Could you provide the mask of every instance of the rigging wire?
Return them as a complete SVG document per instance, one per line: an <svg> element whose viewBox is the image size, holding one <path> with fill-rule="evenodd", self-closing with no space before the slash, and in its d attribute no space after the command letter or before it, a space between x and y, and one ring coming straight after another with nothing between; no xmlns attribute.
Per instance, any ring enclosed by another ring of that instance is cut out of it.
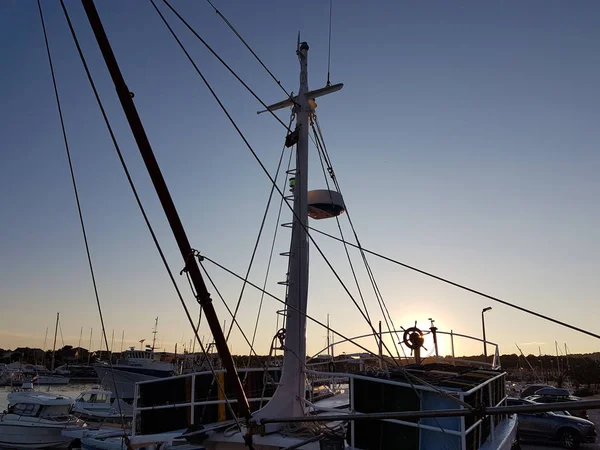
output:
<svg viewBox="0 0 600 450"><path fill-rule="evenodd" d="M374 291L378 304L385 320L388 331L396 330L396 340L400 342L401 340L386 303L380 290L365 254L361 249L361 245L349 211L346 207L346 215L356 242L357 244L370 281ZM328 170L336 188L340 194L342 194L341 187L333 169L331 161L327 149L322 131L316 113L314 115L314 120L319 134L323 152L328 164ZM406 357L406 354L402 345L400 347Z"/></svg>
<svg viewBox="0 0 600 450"><path fill-rule="evenodd" d="M266 270L263 285L263 290L266 289L266 285L268 280L273 255L277 236L279 228L279 223L281 215L284 200L283 197L280 201L277 215L275 228L272 241ZM258 310L253 332L252 336L251 345L253 348L255 340L258 327L264 299L264 292L261 292L261 296ZM290 155L289 159L286 174L290 168L293 155L293 151L290 151ZM284 187L287 181L287 177L284 177ZM278 320L279 315L277 315ZM287 298L287 292L286 295Z"/></svg>
<svg viewBox="0 0 600 450"><path fill-rule="evenodd" d="M220 291L204 266L201 261L202 257L197 259L199 259L200 268L201 267L214 289L220 299L223 303L227 311L232 318L232 323L236 325L241 334L243 338L250 347L251 352L253 353L259 363L265 371L268 377L272 378L268 373L268 368L262 361L252 345L250 341L237 320L229 307Z"/></svg>
<svg viewBox="0 0 600 450"><path fill-rule="evenodd" d="M215 51L175 9L167 0L162 0L167 6L207 49L216 58L268 112L283 126L291 133L292 131L274 112L269 110L267 105L241 78ZM199 73L199 70L189 54L165 18L156 5L154 0L150 0L153 6L187 57L194 67Z"/></svg>
<svg viewBox="0 0 600 450"><path fill-rule="evenodd" d="M239 39L271 77L289 98L292 98L292 94L288 92L277 78L267 67L245 40L226 17L215 7L211 0L206 0L213 9L218 16L224 21L231 30Z"/></svg>
<svg viewBox="0 0 600 450"><path fill-rule="evenodd" d="M63 0L59 0L63 10L74 42L91 87L118 157L138 206L165 268L174 287L181 303L191 328L195 331L196 338L202 350L206 357L214 377L216 378L216 372L209 360L204 346L199 337L198 333L195 329L194 322L168 264L166 258L144 208L120 148L98 92L87 63L67 10ZM220 389L236 423L240 426L239 421L221 383L218 383ZM104 327L102 324L104 338L108 351L108 343ZM113 375L112 366L112 362L109 361Z"/></svg>
<svg viewBox="0 0 600 450"><path fill-rule="evenodd" d="M214 90L202 72L193 60L184 46L163 15L157 7L154 0L150 0L153 6L200 77L209 91L253 156L269 180L274 186L281 197L286 197L276 184L260 158ZM311 242L322 257L334 275L345 291L369 325L374 334L378 333L368 320L358 304L333 266L308 231L308 228L302 225L304 231ZM205 42L195 31L166 0L163 1L204 45L235 75L238 80L247 86ZM287 200L286 204L294 216L297 216L290 204ZM386 343L382 344L393 359L393 355ZM254 93L253 94L266 108L266 104ZM280 122L283 123L272 111L268 111ZM393 361L398 364L395 360Z"/></svg>
<svg viewBox="0 0 600 450"><path fill-rule="evenodd" d="M344 246L345 252L357 290L363 306L365 314L370 322L372 322L365 300L362 290L359 283L349 251L347 246ZM311 127L312 127L314 136L312 140L316 148L320 160L323 173L330 200L333 205L333 199L331 194L329 181L327 177L324 162L324 157L319 140L319 138L315 130L313 122L311 117ZM344 239L344 236L338 216L335 216L336 222L341 238ZM378 336L374 335L376 341Z"/></svg>
<svg viewBox="0 0 600 450"><path fill-rule="evenodd" d="M311 126L313 130L314 137L313 141L317 150L321 162L323 173L328 191L330 191L329 181L325 172L325 168L323 162L323 158L329 167L327 168L337 190L341 195L341 189L334 174L332 166L328 155L326 149L325 143L319 126L317 128L319 132L315 129L314 123L318 124L316 114L313 112L314 121L311 119ZM370 271L367 264L366 269L373 288L388 331L394 331L393 322L391 326L386 315L387 307L378 290L374 277ZM360 296L368 317L367 307L355 272L351 257L347 246L343 246ZM345 239L338 216L335 217L341 238ZM397 345L396 340L392 339L398 357L401 358L399 349ZM353 233L357 236L350 218L349 220ZM330 201L334 201L329 193ZM374 334L375 339L378 340L377 334ZM346 207L346 213L349 218L349 214ZM399 340L397 333L396 334L396 339ZM367 262L363 258L363 263Z"/></svg>
<svg viewBox="0 0 600 450"><path fill-rule="evenodd" d="M347 241L347 244L356 248L362 248L365 253L371 254L377 257L429 277L458 288L499 303L554 323L590 336L595 338L600 339L600 335L581 328L553 318L515 304L459 283L450 280L394 259L377 252L365 248ZM333 235L309 226L309 229L337 241L342 242L341 239Z"/></svg>
<svg viewBox="0 0 600 450"><path fill-rule="evenodd" d="M45 44L53 85L56 102L61 126L62 135L64 143L74 195L75 197L79 220L82 232L90 274L102 329L102 333L108 352L108 344L101 304L98 291L90 249L77 186L65 124L56 79L43 13L41 5L41 0L37 1L43 31ZM123 433L125 434L125 423L121 408L118 391L119 390L115 389L115 395L117 400ZM70 27L71 25L66 8L62 0L61 5ZM109 358L109 363L111 370L113 384L117 385L112 368L112 362ZM64 346L64 341L61 328L61 339L63 339L63 348Z"/></svg>
<svg viewBox="0 0 600 450"><path fill-rule="evenodd" d="M317 119L316 113L313 111L310 122L314 137L313 141L317 150L330 199L333 204L333 200L329 183L324 164L324 160L327 161L329 173L336 187L337 191L341 194L341 190L334 174L333 168L326 149L324 138ZM395 333L397 339L392 338L392 342L397 353L398 357L401 361L400 351L396 342L399 338L396 328L391 328L387 318L392 321L389 311L379 289L364 253L361 251L362 258L377 299L378 303L387 327L390 334ZM354 268L348 249L348 246L344 245L344 249L351 268L354 279L365 309L368 315L367 308ZM441 426L437 418L433 418L437 425L442 431L446 440L455 448L454 444ZM420 400L422 396L410 380L407 380ZM335 217L337 223L341 238L344 239L339 217ZM359 241L348 212L346 211L353 232L358 243ZM379 334L374 336L378 346L380 339L383 343L383 336ZM406 359L406 353L402 344L398 342L403 353ZM317 123L318 133L315 129L314 123Z"/></svg>
<svg viewBox="0 0 600 450"><path fill-rule="evenodd" d="M274 192L274 185L272 185L270 191L264 213L261 222L250 260L246 273L244 282L240 291L239 297L233 314L233 319L235 320L240 307L246 285L246 283L251 271L260 242L264 228ZM279 176L286 148L286 144L284 143L274 178L276 182ZM226 341L228 341L234 325L232 321L226 335ZM288 129L291 127L295 116L292 112Z"/></svg>
<svg viewBox="0 0 600 450"><path fill-rule="evenodd" d="M61 338L63 349L65 345L63 336L62 329L60 321L59 321L58 325Z"/></svg>
<svg viewBox="0 0 600 450"><path fill-rule="evenodd" d="M327 79L326 86L328 87L331 85L330 78L331 54L331 50L332 30L332 16L333 0L330 0L329 17L329 25L328 48L328 58Z"/></svg>
<svg viewBox="0 0 600 450"><path fill-rule="evenodd" d="M267 296L293 309L294 311L346 341L351 343L365 352L385 363L390 362L385 358L380 356L357 342L353 338L349 338L320 321L314 318L305 312L300 311L300 309L289 305L283 300L271 293L262 289L252 282L248 281L248 285L262 292ZM401 366L396 368L406 376L409 383L411 378L445 396L460 404L468 409L473 410L473 406L465 402L435 386L416 376L407 371ZM205 255L197 254L202 260L210 262L221 269L238 279L243 280L242 276L237 274L231 270Z"/></svg>

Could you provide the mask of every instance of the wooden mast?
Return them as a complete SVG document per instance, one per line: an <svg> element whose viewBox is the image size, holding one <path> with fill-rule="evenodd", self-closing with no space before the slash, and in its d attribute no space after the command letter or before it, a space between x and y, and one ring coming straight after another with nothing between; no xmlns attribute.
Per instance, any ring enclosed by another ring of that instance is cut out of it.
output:
<svg viewBox="0 0 600 450"><path fill-rule="evenodd" d="M229 380L236 394L238 410L241 416L250 418L250 407L235 367L234 362L224 336L209 293L206 287L197 262L181 221L153 152L129 90L122 75L94 4L93 0L82 0L83 6L114 84L123 109L145 164L173 233L185 264L185 269L188 273L196 291L198 301L203 309L209 326L214 338L216 347L224 367L230 376Z"/></svg>

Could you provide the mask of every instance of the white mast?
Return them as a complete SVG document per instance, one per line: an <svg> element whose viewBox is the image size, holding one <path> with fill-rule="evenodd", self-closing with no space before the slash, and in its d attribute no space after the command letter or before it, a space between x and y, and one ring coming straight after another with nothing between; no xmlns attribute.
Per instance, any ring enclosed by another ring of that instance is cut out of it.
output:
<svg viewBox="0 0 600 450"><path fill-rule="evenodd" d="M294 108L298 138L296 157L294 196L294 212L289 261L289 289L287 298L285 348L281 379L278 387L271 401L257 414L273 417L303 416L303 401L305 397L305 382L304 367L306 356L306 316L301 313L306 313L308 284L308 265L309 249L306 231L308 216L308 208L307 203L309 119L310 105L305 95L308 91L307 54L309 47L304 41L296 51L300 62L300 88Z"/></svg>
<svg viewBox="0 0 600 450"><path fill-rule="evenodd" d="M88 364L89 366L90 362L92 343L92 338L93 328L90 328L90 339L89 343L88 358L87 364Z"/></svg>
<svg viewBox="0 0 600 450"><path fill-rule="evenodd" d="M292 106L296 117L296 131L298 135L296 159L294 194L294 212L289 261L288 294L287 298L285 347L282 374L278 387L271 400L265 407L254 415L255 418L266 417L286 417L303 415L306 385L305 381L306 341L306 320L309 268L309 243L306 231L308 223L308 173L309 115L311 111L311 99L342 89L343 85L339 84L310 92L308 90L308 63L307 58L309 47L305 41L298 45L297 53L300 64L300 86L298 96L270 106L268 110L272 111Z"/></svg>
<svg viewBox="0 0 600 450"><path fill-rule="evenodd" d="M54 339L52 356L51 365L51 372L55 371L54 370L55 362L55 358L56 342L58 329L59 319L59 313L57 313L57 317L56 321Z"/></svg>
<svg viewBox="0 0 600 450"><path fill-rule="evenodd" d="M78 345L78 349L76 353L76 361L78 364L79 358L79 354L81 351L81 344L83 329L83 327L81 327L79 340Z"/></svg>

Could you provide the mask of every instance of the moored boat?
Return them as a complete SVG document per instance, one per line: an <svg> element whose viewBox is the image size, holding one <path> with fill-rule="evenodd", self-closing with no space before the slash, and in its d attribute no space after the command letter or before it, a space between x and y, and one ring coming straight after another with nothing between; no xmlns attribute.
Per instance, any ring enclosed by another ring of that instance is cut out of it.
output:
<svg viewBox="0 0 600 450"><path fill-rule="evenodd" d="M84 427L84 423L70 415L70 410L73 400L69 397L47 393L37 392L30 390L11 392L8 396L9 404L8 409L0 417L0 446L5 448L20 449L26 449L60 447L66 447L71 443L72 439L61 434L63 430L73 427Z"/></svg>

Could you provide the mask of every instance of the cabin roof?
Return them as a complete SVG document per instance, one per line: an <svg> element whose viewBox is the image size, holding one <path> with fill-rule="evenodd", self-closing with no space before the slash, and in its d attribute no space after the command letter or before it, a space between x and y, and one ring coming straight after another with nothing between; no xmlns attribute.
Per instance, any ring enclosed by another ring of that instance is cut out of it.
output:
<svg viewBox="0 0 600 450"><path fill-rule="evenodd" d="M12 405L20 403L27 404L37 404L47 406L56 406L71 405L74 401L69 397L49 393L37 392L13 392L8 395L9 403Z"/></svg>

